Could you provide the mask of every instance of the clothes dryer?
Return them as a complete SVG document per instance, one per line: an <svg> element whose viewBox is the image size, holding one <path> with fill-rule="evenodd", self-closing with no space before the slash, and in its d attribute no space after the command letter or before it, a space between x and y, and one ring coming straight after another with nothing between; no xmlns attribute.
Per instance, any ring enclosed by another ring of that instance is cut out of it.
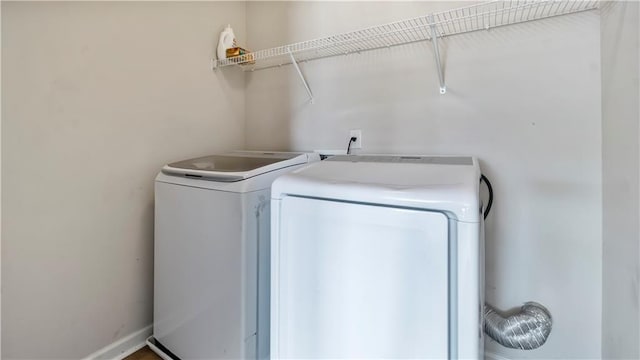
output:
<svg viewBox="0 0 640 360"><path fill-rule="evenodd" d="M483 224L479 194L480 169L477 160L471 157L384 156L336 156L282 176L275 181L272 188L271 289L271 358L276 359L378 359L382 358L463 359L483 359L483 328L482 317L484 273Z"/></svg>

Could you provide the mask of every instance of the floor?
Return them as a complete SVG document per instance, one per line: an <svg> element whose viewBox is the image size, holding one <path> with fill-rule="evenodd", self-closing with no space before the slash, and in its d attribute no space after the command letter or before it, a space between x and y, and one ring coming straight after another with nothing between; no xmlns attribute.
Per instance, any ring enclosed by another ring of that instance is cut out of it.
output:
<svg viewBox="0 0 640 360"><path fill-rule="evenodd" d="M125 358L123 359L126 360L161 360L161 358L157 355L147 346L145 346L145 347L139 350Z"/></svg>

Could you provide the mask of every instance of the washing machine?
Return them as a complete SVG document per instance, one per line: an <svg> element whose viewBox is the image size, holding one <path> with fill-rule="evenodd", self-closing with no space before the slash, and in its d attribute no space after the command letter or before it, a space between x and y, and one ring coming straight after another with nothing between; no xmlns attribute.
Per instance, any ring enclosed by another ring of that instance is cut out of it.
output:
<svg viewBox="0 0 640 360"><path fill-rule="evenodd" d="M152 349L165 359L263 359L269 357L269 253L270 185L275 178L319 159L318 154L244 151L204 157L177 162L164 166L155 181L154 308L153 336L146 341Z"/></svg>
<svg viewBox="0 0 640 360"><path fill-rule="evenodd" d="M476 158L456 156L336 156L277 178L272 187L271 288L271 359L391 359L410 358L433 359L483 359L483 325L482 316L484 271L483 222L479 192L480 169Z"/></svg>

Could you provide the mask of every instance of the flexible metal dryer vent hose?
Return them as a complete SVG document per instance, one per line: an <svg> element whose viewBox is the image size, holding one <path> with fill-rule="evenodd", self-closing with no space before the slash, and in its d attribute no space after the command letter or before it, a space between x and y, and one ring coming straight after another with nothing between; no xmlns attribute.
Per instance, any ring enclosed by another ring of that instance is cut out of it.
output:
<svg viewBox="0 0 640 360"><path fill-rule="evenodd" d="M519 312L507 317L500 315L490 304L485 304L484 309L485 323L484 330L487 335L502 345L509 348L527 350L535 349L543 345L546 341L551 331L552 325L552 319L550 313L540 304L533 302L527 302L522 307Z"/></svg>

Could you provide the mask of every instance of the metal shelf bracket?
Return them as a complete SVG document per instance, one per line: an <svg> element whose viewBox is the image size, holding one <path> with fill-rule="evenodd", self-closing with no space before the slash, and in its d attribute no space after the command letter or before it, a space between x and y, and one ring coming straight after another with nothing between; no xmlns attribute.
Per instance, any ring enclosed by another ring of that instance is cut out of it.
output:
<svg viewBox="0 0 640 360"><path fill-rule="evenodd" d="M429 15L428 20L431 32L431 38L433 46L435 59L436 63L440 87L440 94L446 94L446 85L444 79L443 69L441 64L441 60L439 50L437 27L436 27L433 15Z"/></svg>
<svg viewBox="0 0 640 360"><path fill-rule="evenodd" d="M310 103L313 104L314 102L314 98L310 88L306 80L299 67L298 63L293 55L292 51L289 49L287 49L289 55L292 63L296 70L307 92L310 99Z"/></svg>

